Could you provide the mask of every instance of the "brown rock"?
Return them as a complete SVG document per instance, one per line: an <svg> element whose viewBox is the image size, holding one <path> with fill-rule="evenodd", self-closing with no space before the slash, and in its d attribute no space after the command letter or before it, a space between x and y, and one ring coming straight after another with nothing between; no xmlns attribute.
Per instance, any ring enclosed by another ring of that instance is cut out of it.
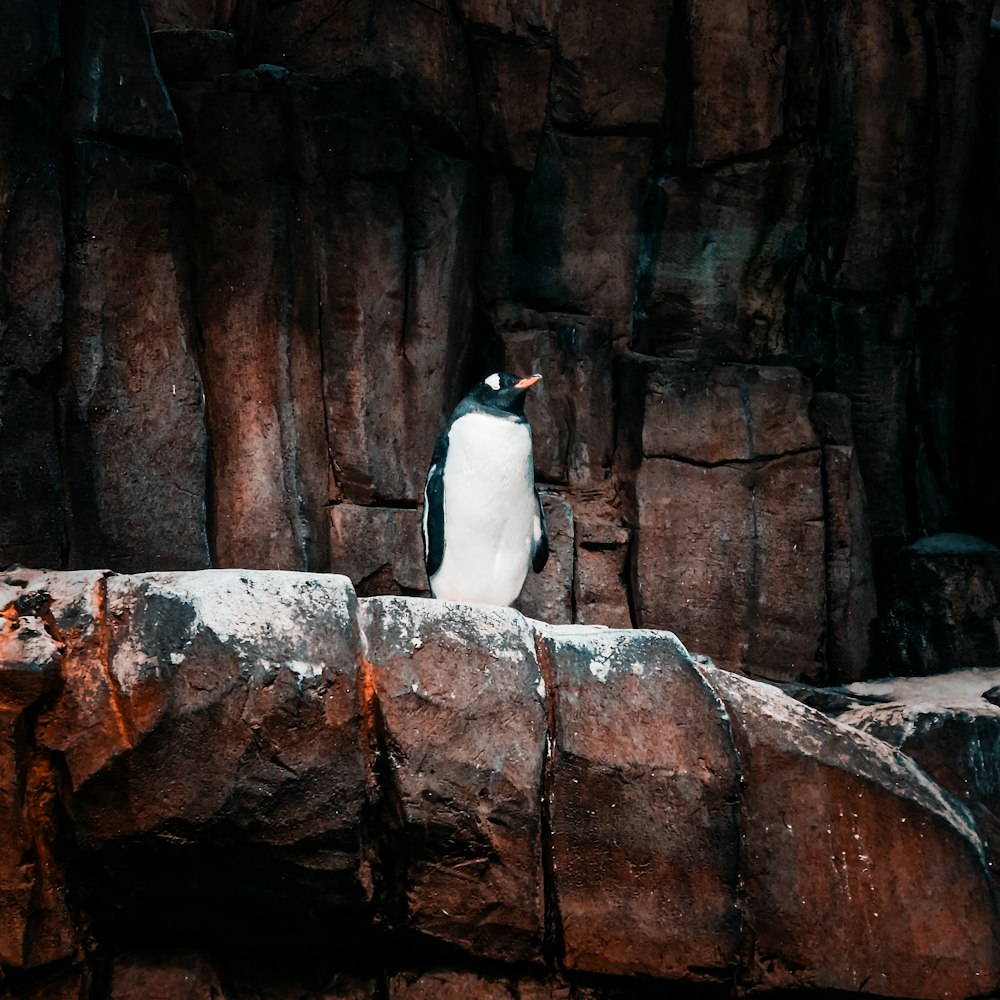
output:
<svg viewBox="0 0 1000 1000"><path fill-rule="evenodd" d="M0 25L0 44L9 55L0 71L0 94L9 99L24 84L41 84L48 98L57 100L61 81L54 70L60 53L59 34L60 4L55 0L42 0L38 3L23 7L13 7L7 11ZM5 141L3 145L5 151L10 148Z"/></svg>
<svg viewBox="0 0 1000 1000"><path fill-rule="evenodd" d="M657 355L718 360L767 358L786 352L787 284L801 264L808 234L804 219L811 192L812 158L807 149L796 143L759 159L727 165L708 173L685 173L662 181L663 204L642 263L644 274L637 291L636 347L643 352ZM727 60L716 59L720 73Z"/></svg>
<svg viewBox="0 0 1000 1000"><path fill-rule="evenodd" d="M427 592L428 584L424 567L420 511L396 508L366 507L343 502L330 508L332 570L350 578L360 596Z"/></svg>
<svg viewBox="0 0 1000 1000"><path fill-rule="evenodd" d="M817 448L820 444L809 417L811 385L795 368L724 365L707 368L670 360L658 362L648 381L642 432L643 453L650 457L664 457L708 464L766 458Z"/></svg>
<svg viewBox="0 0 1000 1000"><path fill-rule="evenodd" d="M186 81L216 81L223 75L237 71L238 55L236 37L230 32L215 30L201 30L185 27L171 27L153 31L150 37L158 66L168 84Z"/></svg>
<svg viewBox="0 0 1000 1000"><path fill-rule="evenodd" d="M648 379L642 447L646 457L635 480L639 538L635 552L636 612L641 625L672 628L692 647L731 667L741 666L772 679L816 678L823 675L822 646L825 622L825 548L819 442L808 416L809 384L791 369L732 366L699 371L682 363L663 362Z"/></svg>
<svg viewBox="0 0 1000 1000"><path fill-rule="evenodd" d="M628 628L632 626L628 589L628 548L629 536L626 529L618 527L609 541L595 541L590 524L578 521L574 587L575 622L586 624L601 625L613 628Z"/></svg>
<svg viewBox="0 0 1000 1000"><path fill-rule="evenodd" d="M456 0L456 5L462 17L471 27L526 40L546 40L552 35L559 8L558 0Z"/></svg>
<svg viewBox="0 0 1000 1000"><path fill-rule="evenodd" d="M935 674L954 669L991 665L1000 661L1000 551L990 543L972 536L947 533L931 536L895 551L881 553L877 565L881 580L881 628L884 640L885 670L898 674Z"/></svg>
<svg viewBox="0 0 1000 1000"><path fill-rule="evenodd" d="M856 990L899 997L971 996L993 988L1000 976L993 926L996 919L982 847L966 810L949 799L917 766L881 742L834 722L768 687L710 667L700 668L720 696L733 723L742 774L740 806L747 921L755 946L749 977L764 986Z"/></svg>
<svg viewBox="0 0 1000 1000"><path fill-rule="evenodd" d="M529 570L522 591L514 603L515 607L528 617L551 623L570 623L573 619L573 594L575 567L575 529L572 503L557 494L542 493L542 500L546 519L550 551L548 561L540 574Z"/></svg>
<svg viewBox="0 0 1000 1000"><path fill-rule="evenodd" d="M6 579L0 582L0 827L5 831L0 841L0 967L31 968L72 956L78 946L75 927L67 905L63 867L52 855L57 791L50 763L33 748L24 712L56 690L64 646L53 633L47 600L23 592L23 581Z"/></svg>
<svg viewBox="0 0 1000 1000"><path fill-rule="evenodd" d="M766 149L784 132L783 99L795 87L795 80L789 80L789 51L810 41L792 34L798 20L787 11L760 0L736 7L721 0L709 0L691 5L687 13L687 35L690 48L692 122L688 156L691 163L721 160Z"/></svg>
<svg viewBox="0 0 1000 1000"><path fill-rule="evenodd" d="M554 123L579 128L622 129L631 126L659 126L663 115L666 92L664 65L667 49L667 30L673 5L655 0L635 0L625 5L608 5L596 7L585 0L563 0L559 13L556 54L551 83L551 112ZM628 31L622 30L623 19L628 20Z"/></svg>
<svg viewBox="0 0 1000 1000"><path fill-rule="evenodd" d="M552 874L568 968L622 975L682 977L696 967L701 974L720 973L736 957L740 918L734 905L739 857L739 837L734 807L740 774L726 715L674 635L570 628L541 633L554 687L555 734L546 799L552 834ZM692 742L687 726L697 719L698 739Z"/></svg>
<svg viewBox="0 0 1000 1000"><path fill-rule="evenodd" d="M183 228L184 178L175 167L90 142L78 142L74 150L72 234L66 308L66 344L69 381L65 403L67 451L76 458L68 468L71 496L70 563L74 566L110 565L117 570L202 568L208 564L205 499L206 440L201 379L193 351L194 324L188 287L182 277L189 261L178 237Z"/></svg>
<svg viewBox="0 0 1000 1000"><path fill-rule="evenodd" d="M190 955L153 959L139 955L126 955L116 959L111 974L110 1000L137 1000L141 997L147 1000L227 1000L227 995L219 980L218 974L209 961L201 955Z"/></svg>
<svg viewBox="0 0 1000 1000"><path fill-rule="evenodd" d="M367 106L387 107L433 123L434 128L447 131L450 140L470 151L476 145L478 124L471 75L461 29L442 0L417 5L404 0L380 3L369 0L330 8L326 0L307 0L289 5L250 7L241 26L254 58L333 82Z"/></svg>
<svg viewBox="0 0 1000 1000"><path fill-rule="evenodd" d="M324 250L325 274L321 276L324 374L328 424L337 485L344 499L370 503L372 499L417 500L421 495L435 440L459 394L461 375L471 333L471 289L463 268L472 255L476 210L472 168L466 163L425 150L417 155L403 196L384 184L353 183L347 186L343 203L334 203L329 222L338 239ZM349 259L366 262L360 267L345 268L345 247Z"/></svg>
<svg viewBox="0 0 1000 1000"><path fill-rule="evenodd" d="M866 497L853 437L850 402L846 396L834 393L816 393L811 411L823 444L823 484L826 533L827 601L826 662L829 679L841 683L861 679L869 664L870 635L877 611Z"/></svg>
<svg viewBox="0 0 1000 1000"><path fill-rule="evenodd" d="M5 445L0 456L0 565L18 562L33 565L62 565L64 532L61 473L54 402L55 365L62 352L64 241L57 147L48 133L52 123L43 107L29 96L12 99L0 113L0 223L0 239L8 249L0 264L0 428ZM35 29L45 32L48 18L43 3L36 10L37 22L19 25L31 38ZM8 15L0 32L12 29L18 20Z"/></svg>
<svg viewBox="0 0 1000 1000"><path fill-rule="evenodd" d="M512 994L508 980L489 977L472 972L441 971L418 974L402 974L392 977L389 982L388 1000L467 1000L471 997L481 1000L509 1000Z"/></svg>
<svg viewBox="0 0 1000 1000"><path fill-rule="evenodd" d="M283 173L288 169L286 137L293 133L298 114L286 105L282 88L255 77L231 79L218 91L185 90L178 104L185 127L198 223L196 304L202 337L207 424L212 444L213 564L300 570L329 564L326 504L330 488L321 378L322 354L316 331L319 298L306 226L296 224L302 210ZM243 248L237 255L221 249L232 246Z"/></svg>
<svg viewBox="0 0 1000 1000"><path fill-rule="evenodd" d="M545 130L515 236L516 274L513 284L514 296L527 303L544 303L546 307L572 313L606 317L612 321L613 340L618 346L629 342L632 313L632 292L638 254L638 222L640 201L651 164L652 146L649 139L619 136L579 136Z"/></svg>
<svg viewBox="0 0 1000 1000"><path fill-rule="evenodd" d="M102 857L110 877L181 907L194 904L186 893L247 908L261 892L279 906L293 883L326 906L355 905L363 899L357 869L359 826L365 791L354 680L358 650L353 592L346 578L225 571L110 578L106 583L108 635L103 676L88 664L68 660L64 691L40 726L41 738L66 749L74 781L72 805L80 845ZM227 868L264 845L272 854L260 854L237 886L225 882ZM213 830L235 851L215 857L219 842L189 836L198 826ZM74 733L89 731L89 745L58 738L68 722ZM143 868L142 851L157 855L158 864ZM211 919L212 907L206 907L195 919ZM237 904L230 894L250 893Z"/></svg>
<svg viewBox="0 0 1000 1000"><path fill-rule="evenodd" d="M503 367L510 372L541 373L544 379L528 396L524 410L533 428L535 466L538 477L545 482L578 485L606 479L610 468L613 436L612 357L611 325L605 320L575 315L521 313L498 317L503 348Z"/></svg>
<svg viewBox="0 0 1000 1000"><path fill-rule="evenodd" d="M511 166L526 172L533 169L545 119L552 56L547 47L511 43L505 39L474 36L471 49L476 76L479 113L483 121L482 148L503 167Z"/></svg>
<svg viewBox="0 0 1000 1000"><path fill-rule="evenodd" d="M971 811L979 830L994 881L1000 880L1000 787L996 779L996 762L1000 757L1000 710L995 693L1000 677L999 669L973 669L922 678L904 678L853 684L847 690L855 701L844 710L833 713L838 721L869 733L911 757L924 771Z"/></svg>
<svg viewBox="0 0 1000 1000"><path fill-rule="evenodd" d="M156 30L173 28L210 29L222 27L224 22L223 13L233 6L232 0L142 0L142 4L151 29Z"/></svg>
<svg viewBox="0 0 1000 1000"><path fill-rule="evenodd" d="M367 710L377 712L388 768L387 807L398 820L393 856L400 871L387 873L386 895L398 906L406 926L479 955L510 962L540 959L543 933L540 801L546 730L544 687L534 653L534 639L522 617L513 610L407 598L370 598L360 602L362 626L367 638L366 690L375 700Z"/></svg>

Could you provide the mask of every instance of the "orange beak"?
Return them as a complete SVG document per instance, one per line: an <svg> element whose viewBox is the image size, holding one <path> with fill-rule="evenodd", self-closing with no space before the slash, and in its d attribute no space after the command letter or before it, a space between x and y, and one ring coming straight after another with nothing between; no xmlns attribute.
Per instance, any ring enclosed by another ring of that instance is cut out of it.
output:
<svg viewBox="0 0 1000 1000"><path fill-rule="evenodd" d="M525 377L521 379L515 384L515 388L527 390L543 378L541 375L536 374L529 377Z"/></svg>

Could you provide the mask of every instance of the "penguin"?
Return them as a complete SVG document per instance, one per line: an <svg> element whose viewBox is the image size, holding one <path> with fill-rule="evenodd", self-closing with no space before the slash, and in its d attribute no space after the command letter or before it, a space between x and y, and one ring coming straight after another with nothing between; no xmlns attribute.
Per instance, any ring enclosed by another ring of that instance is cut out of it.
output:
<svg viewBox="0 0 1000 1000"><path fill-rule="evenodd" d="M425 485L422 522L426 571L433 597L446 600L508 606L518 597L529 569L539 573L547 561L549 550L545 517L535 485L531 428L524 414L525 393L542 378L538 374L523 378L500 371L479 382L456 407L436 443Z"/></svg>

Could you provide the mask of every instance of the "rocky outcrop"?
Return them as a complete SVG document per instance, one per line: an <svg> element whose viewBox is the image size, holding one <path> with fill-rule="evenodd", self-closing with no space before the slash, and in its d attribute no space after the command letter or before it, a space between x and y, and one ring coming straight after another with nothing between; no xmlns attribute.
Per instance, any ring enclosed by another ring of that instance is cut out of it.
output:
<svg viewBox="0 0 1000 1000"><path fill-rule="evenodd" d="M743 990L805 987L904 997L981 996L1000 986L996 890L983 840L996 803L992 784L957 789L947 768L917 767L905 741L832 720L774 688L691 658L672 632L543 625L514 611L399 597L358 598L346 577L236 570L118 576L104 572L46 573L25 570L4 576L0 679L4 722L1 806L7 837L0 855L0 969L13 996L77 998L320 996L619 996L632 980Z"/></svg>
<svg viewBox="0 0 1000 1000"><path fill-rule="evenodd" d="M526 613L565 623L674 627L723 665L773 679L848 682L871 672L925 669L898 658L900 628L922 643L925 629L904 586L907 548L923 536L961 531L997 545L997 344L979 335L997 313L996 44L990 1L903 3L889 13L854 0L797 4L633 1L626 12L571 0L355 3L188 0L85 0L70 6L45 0L9 13L0 31L11 57L0 71L0 418L3 422L0 563L127 572L233 567L348 573L362 594L426 594L416 529L423 473L442 420L473 380L502 365L546 376L534 401L538 473L559 529L557 559L521 600ZM948 586L958 591L970 568L951 562Z"/></svg>

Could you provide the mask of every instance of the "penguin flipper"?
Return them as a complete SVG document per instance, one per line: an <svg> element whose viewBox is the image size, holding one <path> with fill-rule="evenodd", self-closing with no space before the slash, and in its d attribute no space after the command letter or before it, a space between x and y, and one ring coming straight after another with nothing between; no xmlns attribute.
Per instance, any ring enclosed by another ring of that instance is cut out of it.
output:
<svg viewBox="0 0 1000 1000"><path fill-rule="evenodd" d="M549 557L549 546L547 532L547 524L540 496L536 489L535 493L536 501L536 511L533 523L533 530L531 554L531 564L534 572L539 573L544 567Z"/></svg>
<svg viewBox="0 0 1000 1000"><path fill-rule="evenodd" d="M424 506L422 522L425 564L428 580L437 572L441 565L444 553L444 464L448 449L448 439L446 431L440 435L435 446L431 465L427 475L424 494Z"/></svg>

